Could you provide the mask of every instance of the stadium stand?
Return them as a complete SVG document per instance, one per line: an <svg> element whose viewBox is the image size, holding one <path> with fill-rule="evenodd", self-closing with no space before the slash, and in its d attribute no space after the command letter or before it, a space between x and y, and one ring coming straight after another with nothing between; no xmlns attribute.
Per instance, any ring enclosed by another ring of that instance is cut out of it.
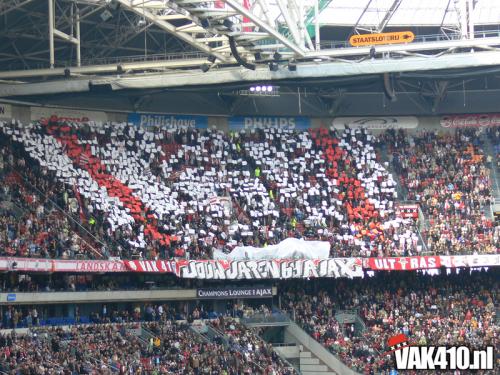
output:
<svg viewBox="0 0 500 375"><path fill-rule="evenodd" d="M61 371L65 368L77 373L113 373L141 368L144 373L211 374L254 374L295 375L289 363L283 361L259 335L259 328L249 328L238 319L266 315L271 321L276 308L263 306L256 308L240 301L225 312L214 312L197 305L187 314L176 309L170 304L155 304L145 303L127 310L117 310L104 305L101 312L92 314L88 319L73 320L61 318L40 319L38 310L29 308L27 316L22 317L20 308L11 307L5 311L2 323L4 328L20 328L22 319L31 328L27 333L4 332L0 336L0 371L8 373L15 371ZM309 281L279 282L280 303L283 310L308 333L351 368L361 374L389 374L394 365L387 347L388 338L403 332L413 345L465 345L473 348L498 347L497 301L499 292L498 270L492 269L485 271L443 272L436 276L413 272L379 273L368 279L336 279L327 284L319 280ZM348 311L356 315L362 324L344 323L339 316ZM211 333L191 330L200 319L205 321Z"/></svg>
<svg viewBox="0 0 500 375"><path fill-rule="evenodd" d="M168 312L162 310L159 322L127 324L97 324L71 327L67 329L59 328L36 329L27 334L16 334L0 335L0 371L10 373L56 373L87 374L136 373L157 374L161 373L176 374L196 374L225 375L246 374L279 375L296 375L295 370L280 359L268 344L264 343L260 338L235 322L227 321L228 330L234 323L239 330L223 331L231 335L228 341L224 333L219 332L211 341L191 330L189 323L173 321ZM215 324L226 326L221 317Z"/></svg>
<svg viewBox="0 0 500 375"><path fill-rule="evenodd" d="M0 0L0 375L500 375L500 60L500 0L162 0Z"/></svg>
<svg viewBox="0 0 500 375"><path fill-rule="evenodd" d="M500 228L484 216L484 210L491 200L491 184L485 158L479 144L471 144L472 134L462 131L446 136L429 133L413 136L403 132L387 132L380 140L361 129L347 129L340 132L323 128L304 131L271 128L225 133L215 130L158 128L136 129L125 124L59 124L48 121L26 125L2 123L2 132L9 137L3 141L3 174L8 181L25 181L26 188L15 193L40 202L36 221L45 235L25 239L17 233L32 225L33 219L15 229L12 223L3 237L17 240L1 250L8 255L74 258L78 256L94 258L114 256L124 259L211 258L215 250L229 251L236 246L252 245L258 247L278 243L288 237L330 241L332 256L402 256L428 254L496 253ZM420 241L414 220L397 217L397 183L377 154L375 145L385 144L408 199L418 201L427 220L422 233L426 240ZM446 182L446 189L431 191L428 185L432 181ZM52 223L62 230L44 230L43 223ZM461 168L465 172L449 178L449 172ZM443 231L447 234L437 239L436 233ZM428 163L435 166L434 170L427 170ZM57 246L58 240L70 245ZM443 157L443 151L455 150ZM33 211L23 215L33 217Z"/></svg>
<svg viewBox="0 0 500 375"><path fill-rule="evenodd" d="M283 307L312 337L338 356L350 367L363 374L387 374L394 366L386 345L388 338L400 333L407 335L413 345L465 345L470 347L481 348L488 346L498 347L497 301L499 292L498 271L493 270L489 272L477 272L470 274L467 270L456 274L442 274L438 276L419 275L415 273L389 274L380 273L371 280L336 280L328 286L317 284L284 285L282 301ZM354 311L362 320L364 324L361 329L355 329L354 324L342 324L336 319L337 313L343 311Z"/></svg>
<svg viewBox="0 0 500 375"><path fill-rule="evenodd" d="M491 163L487 164L487 160L481 146L479 130L457 129L453 134L437 134L437 132L425 132L413 136L402 132L388 131L386 137L394 168L400 176L402 186L407 190L407 200L419 202L428 222L426 229L423 233L426 238L427 249L434 254L497 253L499 246L500 227L494 223L493 218L484 216L492 203L492 183L490 176Z"/></svg>

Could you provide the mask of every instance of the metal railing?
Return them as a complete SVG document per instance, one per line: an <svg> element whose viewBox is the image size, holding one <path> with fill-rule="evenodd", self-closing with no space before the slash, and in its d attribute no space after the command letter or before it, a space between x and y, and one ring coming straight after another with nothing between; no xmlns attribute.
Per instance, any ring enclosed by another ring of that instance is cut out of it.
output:
<svg viewBox="0 0 500 375"><path fill-rule="evenodd" d="M165 53L161 54L141 55L125 56L105 57L101 57L89 58L82 60L82 65L104 65L119 64L132 63L147 62L184 60L195 59L203 59L209 56L203 52L193 51L191 52Z"/></svg>
<svg viewBox="0 0 500 375"><path fill-rule="evenodd" d="M290 317L286 313L280 312L269 313L271 314L258 313L253 315L249 317L244 318L240 318L240 322L244 324L260 324L279 323L283 323L287 324L290 323Z"/></svg>
<svg viewBox="0 0 500 375"><path fill-rule="evenodd" d="M208 343L211 341L209 337L205 334L207 333L203 333L194 328L192 325L190 325L189 330L203 341L203 342Z"/></svg>
<svg viewBox="0 0 500 375"><path fill-rule="evenodd" d="M18 204L13 200L9 200L8 202L9 202L11 206L10 211L15 213L16 217L16 219L18 219L24 214L30 213L29 212L28 208L24 207L23 206ZM65 248L67 247L57 235L56 240L61 247L61 248ZM26 182L27 182L22 175L17 172L13 172L15 173L22 179ZM93 248L85 241L82 237L82 241L86 243L89 248ZM2 194L2 198L5 198L5 195ZM52 202L51 200L47 198L48 201ZM0 210L2 209L1 207Z"/></svg>
<svg viewBox="0 0 500 375"><path fill-rule="evenodd" d="M188 52L160 53L144 55L120 56L107 57L85 58L82 61L82 66L97 65L104 65L133 63L161 61L179 61L193 59L202 59L208 57L206 53L195 51ZM438 42L464 39L460 33L441 33L437 34L416 35L412 44L419 43ZM38 63L32 64L28 67L21 63L15 62L16 63L4 64L2 70L9 70L44 69L50 68L48 62ZM324 50L334 49L355 48L351 46L346 39L341 41L321 41L320 48ZM500 37L500 30L475 31L474 38L476 39L495 38ZM72 60L56 61L56 68L72 67L76 62ZM272 44L276 44L275 39L264 39L256 43L257 45ZM283 52L289 51L288 47L284 47L279 50Z"/></svg>
<svg viewBox="0 0 500 375"><path fill-rule="evenodd" d="M293 342L291 343L272 343L272 346L275 347L293 347L298 346L297 343Z"/></svg>
<svg viewBox="0 0 500 375"><path fill-rule="evenodd" d="M79 223L72 215L67 212L37 187L30 182L28 178L24 175L18 172L16 172L30 188L35 191L47 200L52 206L56 210L61 213L71 222L78 228L79 236L82 240L98 257L102 258L103 256L100 252L88 243L82 236L82 232L87 235L91 238L97 243L101 245L106 245L97 238L88 230Z"/></svg>
<svg viewBox="0 0 500 375"><path fill-rule="evenodd" d="M145 328L143 324L141 324L141 335L140 333L141 338L142 338L147 341L156 337L157 337L153 332L146 328Z"/></svg>
<svg viewBox="0 0 500 375"><path fill-rule="evenodd" d="M288 360L288 359L283 356L280 355L279 352L274 349L275 347L279 347L278 346L274 344L270 344L272 348L272 349L280 358L287 366L288 369L293 369L298 375L302 375L300 368L297 367L292 365ZM264 342L265 342L262 337L255 332L253 332L254 335ZM291 346L293 345L287 344L289 345L281 345L281 347L287 346ZM295 342L293 346L297 346L296 345Z"/></svg>
<svg viewBox="0 0 500 375"><path fill-rule="evenodd" d="M148 62L180 61L194 59L203 59L209 56L203 52L193 51L191 52L161 53L157 54L120 56L106 57L91 57L82 59L81 66L97 65L115 65ZM5 66L1 70L16 70L39 69L47 69L50 67L48 62L44 63L39 63L31 64L28 68L23 64L18 63L4 64ZM57 61L55 65L56 68L75 67L75 61L69 60L64 61Z"/></svg>
<svg viewBox="0 0 500 375"><path fill-rule="evenodd" d="M411 44L419 43L438 42L454 40L459 40L463 39L461 34L457 32L458 33L442 33L436 34L416 35L414 40ZM357 48L350 45L349 41L324 41L320 43L321 49L329 49L352 48ZM473 34L475 39L493 38L500 37L500 30L486 30L482 31L477 31Z"/></svg>
<svg viewBox="0 0 500 375"><path fill-rule="evenodd" d="M206 336L212 341L216 340L218 337L222 342L222 343L226 348L230 346L229 340L228 339L224 333L210 324L207 324L207 329Z"/></svg>

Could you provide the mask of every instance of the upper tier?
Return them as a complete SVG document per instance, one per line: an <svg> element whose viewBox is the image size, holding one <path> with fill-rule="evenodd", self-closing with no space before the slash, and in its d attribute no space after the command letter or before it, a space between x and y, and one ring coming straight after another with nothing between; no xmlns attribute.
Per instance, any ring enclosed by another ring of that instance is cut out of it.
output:
<svg viewBox="0 0 500 375"><path fill-rule="evenodd" d="M3 206L0 254L21 256L76 257L164 258L185 257L193 259L221 257L236 247L246 246L263 247L279 243L289 237L325 241L311 244L314 252L330 247L330 256L397 256L422 254L497 253L500 228L483 215L491 197L489 174L480 145L472 143L472 130L458 130L455 135L438 136L432 132L413 137L404 133L391 131L377 138L360 129L311 129L307 131L273 128L226 133L210 129L143 128L124 124L65 124L44 122L26 125L0 123L2 154L0 160L5 196L12 200L16 208ZM419 203L426 220L421 223L422 235L418 233L415 219L399 217L397 180L402 185L405 195ZM388 154L397 178L388 171L389 162L381 163L381 156ZM272 258L275 248L271 247L264 256ZM256 250L244 249L250 258Z"/></svg>

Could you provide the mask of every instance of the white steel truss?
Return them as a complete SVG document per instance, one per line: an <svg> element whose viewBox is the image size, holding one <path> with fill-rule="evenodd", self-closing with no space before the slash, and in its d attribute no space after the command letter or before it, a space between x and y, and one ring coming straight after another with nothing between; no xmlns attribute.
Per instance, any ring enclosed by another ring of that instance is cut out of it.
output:
<svg viewBox="0 0 500 375"><path fill-rule="evenodd" d="M242 60L254 64L285 63L294 60L299 62L349 60L355 63L370 56L370 47L351 48L346 44L339 48L320 39L320 12L329 6L335 7L335 1L329 0L5 0L0 2L0 14L6 21L15 15L15 21L8 25L0 35L0 78L5 79L34 79L38 77L80 75L165 71L175 69L210 69L212 65L224 66L241 64ZM429 53L436 55L468 48L477 51L500 48L499 35L476 37L473 16L477 0L442 0L448 2L441 26L449 9L453 9L459 20L457 24L458 38L455 34L447 40L419 40L407 45L377 46L376 53L400 57ZM387 0L387 10L378 22L368 28L373 32L383 32L406 0ZM376 2L367 0L357 21L353 26L353 33L362 28L364 15ZM33 40L22 45L18 40ZM231 46L230 39L235 41L236 47Z"/></svg>

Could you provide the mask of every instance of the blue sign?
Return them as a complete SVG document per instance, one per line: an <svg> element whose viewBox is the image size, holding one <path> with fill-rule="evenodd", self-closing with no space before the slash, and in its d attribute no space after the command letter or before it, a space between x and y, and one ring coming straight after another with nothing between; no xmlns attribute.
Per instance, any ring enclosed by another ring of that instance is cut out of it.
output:
<svg viewBox="0 0 500 375"><path fill-rule="evenodd" d="M16 294L14 293L9 293L11 294L7 294L7 301L10 302L16 301Z"/></svg>
<svg viewBox="0 0 500 375"><path fill-rule="evenodd" d="M230 117L228 121L230 130L234 130L276 127L277 128L292 128L305 130L310 128L310 119L305 117L284 117L278 116L274 117L270 116L259 116L255 117L249 116L239 116L237 117Z"/></svg>
<svg viewBox="0 0 500 375"><path fill-rule="evenodd" d="M155 114L128 113L128 123L138 126L157 126L167 128L201 128L206 129L208 126L208 116L186 115L177 115Z"/></svg>

